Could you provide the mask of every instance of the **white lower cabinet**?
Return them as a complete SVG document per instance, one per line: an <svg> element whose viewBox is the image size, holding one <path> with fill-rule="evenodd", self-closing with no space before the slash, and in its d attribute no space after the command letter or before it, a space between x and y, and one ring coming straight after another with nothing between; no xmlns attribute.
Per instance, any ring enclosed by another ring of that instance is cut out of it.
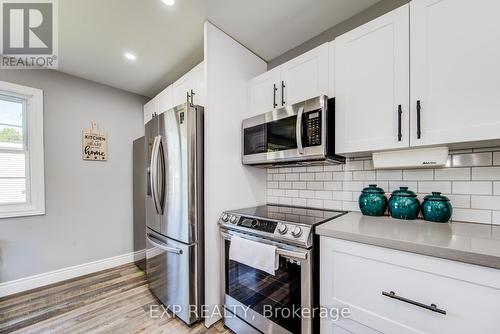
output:
<svg viewBox="0 0 500 334"><path fill-rule="evenodd" d="M351 318L337 322L322 320L321 333L374 333L378 332L399 334L412 333L500 333L500 270L404 252L326 237L321 237L320 294L320 304L324 307L349 307L351 311ZM384 292L389 294L394 293L393 297L401 297L405 300L384 296ZM436 312L437 309L445 311L446 315ZM424 306L435 307L433 311Z"/></svg>

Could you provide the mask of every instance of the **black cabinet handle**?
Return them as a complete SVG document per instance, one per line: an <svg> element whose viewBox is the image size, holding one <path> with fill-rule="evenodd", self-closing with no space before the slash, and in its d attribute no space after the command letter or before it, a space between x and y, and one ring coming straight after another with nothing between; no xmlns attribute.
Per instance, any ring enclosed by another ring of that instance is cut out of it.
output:
<svg viewBox="0 0 500 334"><path fill-rule="evenodd" d="M285 101L284 94L284 90L286 86L284 82L283 80L281 83L281 96L282 102L281 100L282 106L284 106L286 102Z"/></svg>
<svg viewBox="0 0 500 334"><path fill-rule="evenodd" d="M402 297L395 295L397 294L393 291L387 292L383 291L382 294L384 296L404 302L429 310L433 312L439 313L445 315L446 315L446 311L438 308L435 304L428 305Z"/></svg>
<svg viewBox="0 0 500 334"><path fill-rule="evenodd" d="M398 141L401 142L402 140L402 108L401 103L398 107Z"/></svg>
<svg viewBox="0 0 500 334"><path fill-rule="evenodd" d="M419 99L417 102L417 139L421 139L421 102Z"/></svg>
<svg viewBox="0 0 500 334"><path fill-rule="evenodd" d="M273 86L273 108L276 108L277 107L276 98L276 94L278 89L275 83Z"/></svg>

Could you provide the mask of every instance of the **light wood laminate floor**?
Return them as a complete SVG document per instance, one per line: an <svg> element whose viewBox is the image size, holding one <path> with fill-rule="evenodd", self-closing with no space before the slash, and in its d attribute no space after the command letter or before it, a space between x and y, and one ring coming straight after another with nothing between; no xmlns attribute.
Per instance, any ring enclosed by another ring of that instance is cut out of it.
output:
<svg viewBox="0 0 500 334"><path fill-rule="evenodd" d="M133 264L129 264L115 268L14 295L0 299L0 333L69 333L73 334L82 333L128 333L208 334L227 334L231 333L219 323L207 330L201 322L190 328L179 320L171 317L155 318L150 318L150 305L161 305L149 291L144 273Z"/></svg>

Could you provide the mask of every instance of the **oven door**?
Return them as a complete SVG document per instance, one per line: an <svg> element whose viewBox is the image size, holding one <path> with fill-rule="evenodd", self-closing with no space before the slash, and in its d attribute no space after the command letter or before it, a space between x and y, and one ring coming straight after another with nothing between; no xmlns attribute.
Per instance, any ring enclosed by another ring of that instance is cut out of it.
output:
<svg viewBox="0 0 500 334"><path fill-rule="evenodd" d="M223 277L224 305L227 311L226 317L232 317L236 316L247 324L263 333L282 334L280 333L307 334L312 333L312 317L301 318L301 308L311 310L312 304L312 286L311 251L291 246L276 243L259 238L227 230L222 231ZM279 268L274 276L264 272L229 259L229 250L232 235L237 235L244 238L277 246L277 251L279 255Z"/></svg>
<svg viewBox="0 0 500 334"><path fill-rule="evenodd" d="M300 161L325 159L326 153L326 137L325 132L328 100L326 96L322 96L250 118L243 121L242 136L242 164L265 164Z"/></svg>

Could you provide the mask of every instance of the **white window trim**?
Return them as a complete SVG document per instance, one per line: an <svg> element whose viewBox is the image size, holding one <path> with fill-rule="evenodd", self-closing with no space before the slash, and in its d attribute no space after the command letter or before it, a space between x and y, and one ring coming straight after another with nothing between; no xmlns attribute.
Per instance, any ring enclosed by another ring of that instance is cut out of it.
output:
<svg viewBox="0 0 500 334"><path fill-rule="evenodd" d="M27 187L30 189L29 196L26 203L0 205L0 218L5 218L41 215L45 215L45 195L44 172L44 148L43 125L43 90L0 81L0 94L16 96L27 100L26 111L27 135L27 143L29 155L26 160L29 174Z"/></svg>

